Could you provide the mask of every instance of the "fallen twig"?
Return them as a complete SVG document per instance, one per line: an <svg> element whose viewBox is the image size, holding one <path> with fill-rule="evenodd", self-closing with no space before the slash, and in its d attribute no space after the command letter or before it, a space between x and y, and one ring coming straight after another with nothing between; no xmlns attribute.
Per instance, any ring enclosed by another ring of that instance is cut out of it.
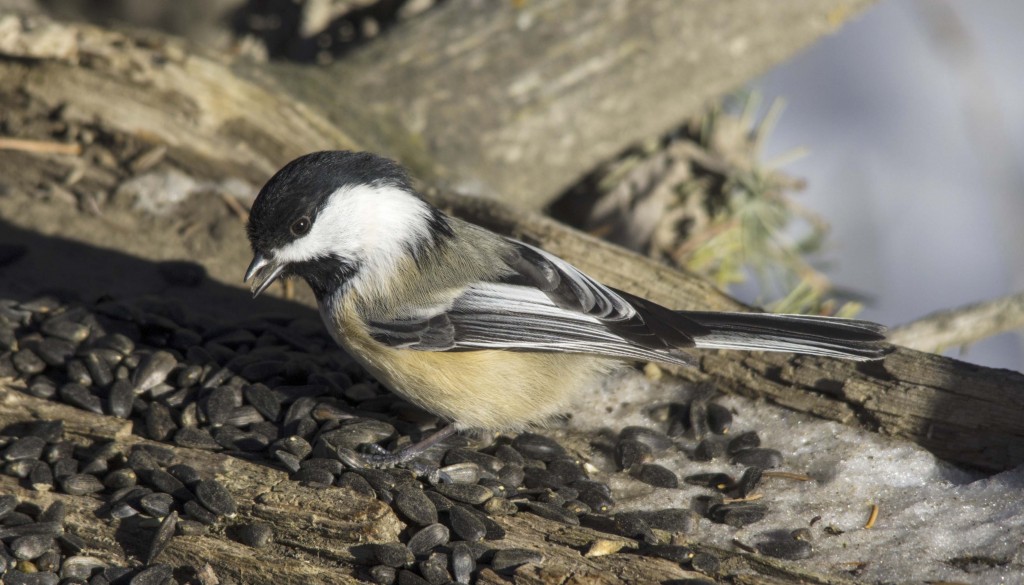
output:
<svg viewBox="0 0 1024 585"><path fill-rule="evenodd" d="M24 139L5 137L0 137L0 150L15 150L25 152L48 154L80 155L82 150L80 144Z"/></svg>
<svg viewBox="0 0 1024 585"><path fill-rule="evenodd" d="M890 330L889 338L893 343L922 351L938 352L946 348L969 344L1001 333L1024 327L1024 292L988 301L933 313L915 321Z"/></svg>

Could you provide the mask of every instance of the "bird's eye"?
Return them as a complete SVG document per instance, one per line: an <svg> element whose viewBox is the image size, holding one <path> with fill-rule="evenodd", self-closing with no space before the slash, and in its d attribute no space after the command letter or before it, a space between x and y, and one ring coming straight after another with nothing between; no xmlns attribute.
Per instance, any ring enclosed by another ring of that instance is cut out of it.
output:
<svg viewBox="0 0 1024 585"><path fill-rule="evenodd" d="M294 236L301 236L306 234L309 230L311 226L311 220L307 217L302 217L294 222L291 226L290 230Z"/></svg>

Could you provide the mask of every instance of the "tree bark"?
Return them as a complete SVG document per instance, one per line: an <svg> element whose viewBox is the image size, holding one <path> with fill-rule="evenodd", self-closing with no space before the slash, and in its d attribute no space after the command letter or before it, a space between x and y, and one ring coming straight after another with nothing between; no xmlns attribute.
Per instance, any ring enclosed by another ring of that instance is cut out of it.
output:
<svg viewBox="0 0 1024 585"><path fill-rule="evenodd" d="M334 66L327 74L303 69L289 86L304 98L307 84L324 89L315 96L337 95L356 104L316 99L329 113L358 107L407 129L433 158L445 186L515 202L522 207L538 209L553 201L580 177L629 146L666 132L722 95L737 88L869 6L867 0L712 0L633 0L629 2L558 0L521 2L478 2L450 1L392 31ZM394 145L380 144L389 153Z"/></svg>
<svg viewBox="0 0 1024 585"><path fill-rule="evenodd" d="M11 16L0 26L0 54L34 59L30 89L55 104L71 102L82 119L102 118L108 125L134 134L161 136L178 159L215 164L209 172L261 179L298 154L324 148L354 148L379 151L398 159L428 181L538 209L551 202L580 177L629 146L668 131L719 96L738 87L865 9L872 0L650 0L582 2L571 0L536 0L522 3L452 0L394 29L330 68L291 65L264 66L241 61L230 63L166 37L122 34L50 23L28 32Z"/></svg>

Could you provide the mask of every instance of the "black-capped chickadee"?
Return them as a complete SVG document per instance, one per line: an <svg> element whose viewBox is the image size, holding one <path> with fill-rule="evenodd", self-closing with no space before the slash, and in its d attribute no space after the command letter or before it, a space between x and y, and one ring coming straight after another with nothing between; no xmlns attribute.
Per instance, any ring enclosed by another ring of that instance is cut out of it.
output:
<svg viewBox="0 0 1024 585"><path fill-rule="evenodd" d="M781 351L864 360L878 359L888 352L882 326L868 322L814 316L676 311L599 283L565 261L538 248L444 214L416 194L404 169L394 162L370 153L332 151L308 154L289 163L267 182L252 205L247 231L255 255L245 275L257 296L279 277L294 275L305 279L314 292L323 321L334 339L371 373L393 391L451 423L434 436L394 454L370 459L373 463L391 464L407 460L459 429L518 430L562 412L581 388L625 359L684 365L691 363L683 349L704 348Z"/></svg>

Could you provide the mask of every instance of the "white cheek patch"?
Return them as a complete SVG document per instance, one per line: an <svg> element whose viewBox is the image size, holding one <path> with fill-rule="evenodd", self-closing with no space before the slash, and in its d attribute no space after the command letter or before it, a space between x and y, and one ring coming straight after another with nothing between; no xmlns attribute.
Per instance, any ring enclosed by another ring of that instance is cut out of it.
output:
<svg viewBox="0 0 1024 585"><path fill-rule="evenodd" d="M302 262L330 256L340 257L371 269L387 270L406 254L410 244L422 239L429 239L429 207L414 195L391 185L364 185L339 189L329 196L327 203L315 219L309 233L275 251L275 259L284 262Z"/></svg>

